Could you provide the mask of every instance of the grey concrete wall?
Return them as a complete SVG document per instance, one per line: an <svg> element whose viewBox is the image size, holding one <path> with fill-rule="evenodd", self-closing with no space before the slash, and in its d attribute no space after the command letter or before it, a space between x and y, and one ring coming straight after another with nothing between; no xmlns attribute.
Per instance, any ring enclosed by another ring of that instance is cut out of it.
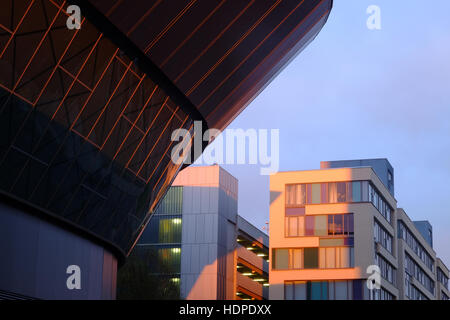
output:
<svg viewBox="0 0 450 320"><path fill-rule="evenodd" d="M0 202L0 289L5 291L41 299L115 299L116 292L117 260L113 255L100 246L90 241L43 220ZM66 272L69 265L78 265L81 270L81 290L69 290L66 283L69 276Z"/></svg>
<svg viewBox="0 0 450 320"><path fill-rule="evenodd" d="M182 299L232 299L234 295L234 252L236 237L237 200L220 187L196 186L184 186L183 193L181 267L180 294Z"/></svg>

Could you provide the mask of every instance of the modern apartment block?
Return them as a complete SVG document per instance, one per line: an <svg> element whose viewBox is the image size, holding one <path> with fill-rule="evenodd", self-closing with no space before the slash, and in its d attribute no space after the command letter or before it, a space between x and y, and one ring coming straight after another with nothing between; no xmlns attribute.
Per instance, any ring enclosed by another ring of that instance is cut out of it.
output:
<svg viewBox="0 0 450 320"><path fill-rule="evenodd" d="M156 259L149 266L150 273L169 278L179 285L180 299L268 299L268 236L237 214L238 192L238 180L218 165L204 167L189 167L181 171L160 205L150 220L135 250L139 254L152 251Z"/></svg>
<svg viewBox="0 0 450 320"><path fill-rule="evenodd" d="M363 299L382 300L405 299L435 299L448 297L448 270L432 249L432 229L428 221L412 222L403 209L397 209L397 202L394 196L394 171L387 159L358 160L322 162L320 170L280 172L270 177L270 299L291 299L332 300ZM369 289L366 280L379 273L381 286ZM437 267L440 281L436 293Z"/></svg>

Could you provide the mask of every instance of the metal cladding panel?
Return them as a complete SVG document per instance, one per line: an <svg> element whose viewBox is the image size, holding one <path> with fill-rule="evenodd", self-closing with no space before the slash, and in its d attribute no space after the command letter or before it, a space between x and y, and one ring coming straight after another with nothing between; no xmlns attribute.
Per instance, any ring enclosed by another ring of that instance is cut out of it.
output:
<svg viewBox="0 0 450 320"><path fill-rule="evenodd" d="M320 30L327 18L332 6L332 0L276 0L260 1L256 0L242 1L210 0L158 1L122 0L116 1L90 0L90 2L143 51L193 103L208 122L209 127L223 129L273 77L303 46L296 46L300 42L308 43ZM308 32L319 24L318 31Z"/></svg>
<svg viewBox="0 0 450 320"><path fill-rule="evenodd" d="M115 299L115 282L117 270L117 259L110 253L100 246L90 241L39 218L24 212L19 209L0 202L0 289L6 291L31 298L46 299ZM81 290L69 290L66 284L69 276L66 271L69 265L75 265L80 267Z"/></svg>

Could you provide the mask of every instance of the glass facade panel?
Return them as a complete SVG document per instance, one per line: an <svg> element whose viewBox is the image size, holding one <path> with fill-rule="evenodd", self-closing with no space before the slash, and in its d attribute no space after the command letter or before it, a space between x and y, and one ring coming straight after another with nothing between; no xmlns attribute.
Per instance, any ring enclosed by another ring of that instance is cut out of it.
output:
<svg viewBox="0 0 450 320"><path fill-rule="evenodd" d="M352 182L352 201L355 202L360 202L362 201L361 192L361 181L354 181L356 182Z"/></svg>
<svg viewBox="0 0 450 320"><path fill-rule="evenodd" d="M312 184L311 187L312 196L311 203L313 204L317 204L321 203L321 185L319 184Z"/></svg>
<svg viewBox="0 0 450 320"><path fill-rule="evenodd" d="M323 215L317 215L319 216L315 216L315 225L314 229L315 229L314 235L317 236L326 236L328 233L328 221L327 216Z"/></svg>
<svg viewBox="0 0 450 320"><path fill-rule="evenodd" d="M307 298L307 285L306 281L298 281L296 282L295 283L295 300L306 300Z"/></svg>
<svg viewBox="0 0 450 320"><path fill-rule="evenodd" d="M352 181L348 182L337 182L313 184L286 185L286 214L288 214L288 208L297 206L299 207L303 207L308 204L331 203L344 203L367 202L371 202L388 222L391 223L392 209L374 186L369 181ZM297 203L291 194L294 188L301 188L302 192L302 199L301 203ZM307 201L304 202L304 197ZM304 193L306 189L306 196Z"/></svg>
<svg viewBox="0 0 450 320"><path fill-rule="evenodd" d="M292 268L295 269L303 269L303 250L301 249L294 249L290 252L292 252Z"/></svg>
<svg viewBox="0 0 450 320"><path fill-rule="evenodd" d="M289 250L287 249L275 249L274 248L273 253L275 260L275 264L274 269L281 270L288 269L289 267Z"/></svg>
<svg viewBox="0 0 450 320"><path fill-rule="evenodd" d="M365 281L357 279L355 280L349 280L335 281L331 280L327 281L286 281L284 284L285 299L288 300L353 300L351 299L360 300L368 297L368 292L366 295L363 288Z"/></svg>
<svg viewBox="0 0 450 320"><path fill-rule="evenodd" d="M306 216L305 218L306 222L306 226L305 233L306 236L314 236L315 230L315 216Z"/></svg>
<svg viewBox="0 0 450 320"><path fill-rule="evenodd" d="M327 236L348 237L352 237L354 233L354 220L353 214L340 214L336 215L319 215L297 216L285 216L285 235L289 237L306 236L316 236L323 237Z"/></svg>
<svg viewBox="0 0 450 320"><path fill-rule="evenodd" d="M338 182L337 185L337 202L346 202L346 183L344 182Z"/></svg>
<svg viewBox="0 0 450 320"><path fill-rule="evenodd" d="M304 268L307 269L314 269L318 268L318 248L304 248Z"/></svg>

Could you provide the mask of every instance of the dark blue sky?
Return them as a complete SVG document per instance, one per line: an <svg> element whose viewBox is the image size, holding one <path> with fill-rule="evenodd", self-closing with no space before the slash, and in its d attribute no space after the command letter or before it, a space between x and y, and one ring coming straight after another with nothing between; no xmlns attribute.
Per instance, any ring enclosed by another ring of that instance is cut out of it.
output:
<svg viewBox="0 0 450 320"><path fill-rule="evenodd" d="M413 220L428 220L433 224L435 248L446 264L450 266L450 209L448 205L450 194L450 60L450 0L421 1L417 0L335 0L333 10L326 25L316 39L235 119L229 128L280 128L280 171L318 169L320 160L375 158L388 158L395 169L395 184L398 206L403 208ZM239 179L239 213L261 228L268 219L269 205L269 177L260 175L257 165L224 165L225 169ZM368 30L366 8L373 3L381 8L381 30Z"/></svg>

